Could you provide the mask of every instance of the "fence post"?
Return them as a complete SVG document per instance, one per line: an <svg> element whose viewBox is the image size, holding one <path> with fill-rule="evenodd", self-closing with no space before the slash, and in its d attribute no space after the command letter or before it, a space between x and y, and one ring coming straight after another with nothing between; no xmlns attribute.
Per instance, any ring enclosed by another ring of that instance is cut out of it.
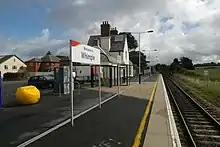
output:
<svg viewBox="0 0 220 147"><path fill-rule="evenodd" d="M0 73L0 110L2 107L2 81L1 70Z"/></svg>

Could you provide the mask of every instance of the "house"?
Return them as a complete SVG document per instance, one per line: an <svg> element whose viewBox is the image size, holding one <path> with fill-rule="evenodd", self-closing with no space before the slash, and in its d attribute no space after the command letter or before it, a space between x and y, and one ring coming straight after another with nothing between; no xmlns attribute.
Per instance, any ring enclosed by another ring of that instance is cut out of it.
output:
<svg viewBox="0 0 220 147"><path fill-rule="evenodd" d="M5 73L16 73L23 69L24 68L28 67L26 65L18 56L14 55L3 55L1 56L0 57L0 68L1 74L3 77Z"/></svg>
<svg viewBox="0 0 220 147"><path fill-rule="evenodd" d="M60 66L69 66L70 60L69 56L67 56L57 55L56 58L57 56L60 60Z"/></svg>
<svg viewBox="0 0 220 147"><path fill-rule="evenodd" d="M49 51L46 55L41 58L32 58L32 59L25 62L27 66L27 71L30 72L50 72L54 70L54 68L59 68L60 66L60 61L61 59L55 56L53 56Z"/></svg>
<svg viewBox="0 0 220 147"><path fill-rule="evenodd" d="M25 63L27 66L27 71L30 72L38 72L40 69L41 62L41 58L32 58L32 59L25 62Z"/></svg>
<svg viewBox="0 0 220 147"><path fill-rule="evenodd" d="M57 57L52 55L53 54L47 54L41 58L41 60L40 71L45 72L49 72L54 71L55 68L59 68L60 66L60 58Z"/></svg>
<svg viewBox="0 0 220 147"><path fill-rule="evenodd" d="M122 78L120 78L121 82L122 83L126 81L122 81L126 79L128 83L128 77L132 77L134 73L130 72L133 71L133 65L131 61L130 63L129 56L128 47L127 36L123 34L118 34L118 30L115 28L111 28L110 23L109 25L108 21L105 21L100 25L101 29L101 35L94 35L90 36L90 37L87 44L90 46L98 48L101 50L101 62L103 77L109 78L110 82L110 84L117 85L117 59L119 55L121 61L120 66L120 71L119 71Z"/></svg>

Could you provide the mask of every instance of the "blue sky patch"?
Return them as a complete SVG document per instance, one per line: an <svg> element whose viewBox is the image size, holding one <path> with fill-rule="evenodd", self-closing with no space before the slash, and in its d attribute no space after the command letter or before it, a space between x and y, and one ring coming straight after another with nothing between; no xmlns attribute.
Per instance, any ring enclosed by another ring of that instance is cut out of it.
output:
<svg viewBox="0 0 220 147"><path fill-rule="evenodd" d="M187 33L191 30L196 28L200 26L200 24L199 23L195 23L183 22L182 25L182 30L185 32L183 33Z"/></svg>
<svg viewBox="0 0 220 147"><path fill-rule="evenodd" d="M159 32L164 33L167 31L171 30L175 27L174 26L173 24L168 24L170 25L162 25L159 30Z"/></svg>
<svg viewBox="0 0 220 147"><path fill-rule="evenodd" d="M165 16L167 17L160 17L160 21L161 23L165 23L169 20L173 19L173 17L169 16Z"/></svg>

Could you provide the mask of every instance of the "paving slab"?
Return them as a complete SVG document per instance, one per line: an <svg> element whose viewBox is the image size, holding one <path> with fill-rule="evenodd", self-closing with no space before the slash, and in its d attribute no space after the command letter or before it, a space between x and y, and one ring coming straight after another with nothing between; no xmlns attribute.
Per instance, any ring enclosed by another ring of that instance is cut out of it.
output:
<svg viewBox="0 0 220 147"><path fill-rule="evenodd" d="M150 117L146 135L143 147L171 147L172 145L170 130L168 122L169 122L168 117L167 109L165 99L162 82L162 80L163 79L159 78L157 89L156 91L154 100Z"/></svg>
<svg viewBox="0 0 220 147"><path fill-rule="evenodd" d="M147 83L132 85L129 90L122 93L118 96L104 104L103 104L101 109L98 108L82 116L75 120L75 126L71 128L70 124L65 126L42 138L29 145L34 147L43 146L54 146L52 147L61 146L70 147L74 146L79 147L89 146L94 147L108 146L123 147L128 147L132 146L135 137L140 123L144 113L154 85L151 81L149 84Z"/></svg>

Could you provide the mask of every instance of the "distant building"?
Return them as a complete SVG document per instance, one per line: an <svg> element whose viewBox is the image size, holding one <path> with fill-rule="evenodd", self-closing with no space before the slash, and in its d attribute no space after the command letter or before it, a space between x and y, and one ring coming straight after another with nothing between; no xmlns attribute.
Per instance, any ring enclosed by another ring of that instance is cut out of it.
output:
<svg viewBox="0 0 220 147"><path fill-rule="evenodd" d="M27 66L27 71L30 72L38 72L40 68L41 62L41 58L32 58L32 59L25 62L25 63Z"/></svg>
<svg viewBox="0 0 220 147"><path fill-rule="evenodd" d="M49 51L46 55L41 58L32 58L32 59L25 62L27 66L27 71L30 72L49 72L54 70L54 68L59 68L60 66L60 61L61 59L55 56L53 56Z"/></svg>
<svg viewBox="0 0 220 147"><path fill-rule="evenodd" d="M26 65L18 56L14 55L4 55L0 56L0 69L2 77L5 73L16 73L22 70L27 67Z"/></svg>
<svg viewBox="0 0 220 147"><path fill-rule="evenodd" d="M60 60L60 66L69 66L70 60L68 56L64 56L59 55L55 56L58 57Z"/></svg>
<svg viewBox="0 0 220 147"><path fill-rule="evenodd" d="M46 54L45 56L41 58L41 60L40 71L45 72L49 72L54 70L55 68L59 68L60 66L60 58L57 57L50 54Z"/></svg>

